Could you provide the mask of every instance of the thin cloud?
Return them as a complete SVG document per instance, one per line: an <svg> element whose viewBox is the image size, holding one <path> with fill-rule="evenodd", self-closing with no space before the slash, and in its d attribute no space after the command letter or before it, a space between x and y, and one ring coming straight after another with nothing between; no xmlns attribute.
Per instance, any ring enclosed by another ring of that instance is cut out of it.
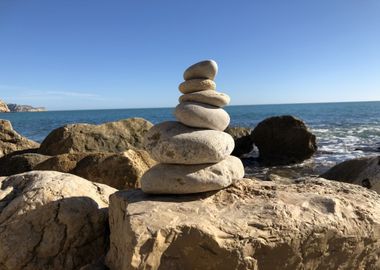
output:
<svg viewBox="0 0 380 270"><path fill-rule="evenodd" d="M49 95L63 96L68 97L79 97L96 98L100 97L100 95L91 93L76 92L68 91L49 91L45 93Z"/></svg>
<svg viewBox="0 0 380 270"><path fill-rule="evenodd" d="M58 99L79 98L86 98L97 99L101 98L101 95L93 93L84 92L76 91L45 91L29 89L24 87L5 85L0 85L0 93L2 94L2 98L6 100L7 99L38 99L45 100L52 99L56 100ZM7 94L11 94L8 97Z"/></svg>

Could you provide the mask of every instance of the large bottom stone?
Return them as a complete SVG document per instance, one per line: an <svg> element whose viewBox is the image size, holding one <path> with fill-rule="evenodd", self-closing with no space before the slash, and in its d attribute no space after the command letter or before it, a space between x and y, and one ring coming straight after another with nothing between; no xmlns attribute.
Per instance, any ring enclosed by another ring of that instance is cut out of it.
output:
<svg viewBox="0 0 380 270"><path fill-rule="evenodd" d="M107 256L107 264L111 270L140 269L228 270L235 269L275 270L314 269L380 269L380 195L359 186L320 179L309 178L292 184L283 184L271 182L244 179L236 182L228 188L215 193L190 195L156 196L147 195L138 190L114 193L110 199L110 250Z"/></svg>
<svg viewBox="0 0 380 270"><path fill-rule="evenodd" d="M230 156L218 163L214 164L188 165L162 164L157 165L148 170L141 178L141 187L144 192L156 194L182 194L195 193L222 189L232 184L233 180L244 178L244 168L242 162L237 157Z"/></svg>

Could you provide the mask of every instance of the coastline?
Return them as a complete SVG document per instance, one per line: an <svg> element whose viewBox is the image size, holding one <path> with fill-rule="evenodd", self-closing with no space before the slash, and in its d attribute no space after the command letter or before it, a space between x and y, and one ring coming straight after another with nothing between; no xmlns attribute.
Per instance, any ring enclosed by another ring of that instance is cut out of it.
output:
<svg viewBox="0 0 380 270"><path fill-rule="evenodd" d="M319 127L319 134L326 134L335 136L329 145L321 145L319 152L312 148L313 157L301 156L304 161L286 165L267 165L262 162L262 148L259 156L256 148L240 157L233 157L229 159L240 165L238 179L225 186L218 186L219 191L199 194L155 196L142 193L144 175L150 170L161 172L159 165L142 145L146 133L153 129L150 122L141 118L132 118L107 123L105 113L111 118L124 119L129 112L135 117L137 111L152 117L158 121L166 120L172 109L152 109L148 110L120 110L84 111L5 114L19 121L15 124L28 129L31 135L36 131L49 134L39 144L31 141L14 131L10 122L4 120L1 127L4 134L15 138L16 144L6 150L0 160L0 175L8 175L7 179L0 176L0 184L2 188L10 185L19 192L12 199L12 203L18 201L21 195L25 198L27 206L38 204L37 211L28 213L27 218L12 216L20 224L28 224L31 219L39 224L42 216L47 219L44 223L61 225L61 219L67 220L65 226L70 229L71 234L62 233L48 226L42 231L55 238L48 241L54 247L59 245L53 240L57 238L78 238L76 228L89 228L89 235L97 234L100 240L109 237L112 246L102 246L98 256L90 261L89 269L106 265L119 269L119 263L134 245L124 243L134 235L155 242L156 238L151 232L151 227L161 233L170 228L169 238L165 240L166 245L173 247L199 247L198 243L190 246L188 242L213 244L213 238L220 238L220 229L216 221L223 221L234 235L227 238L235 242L233 251L245 252L244 231L260 239L268 235L267 231L272 231L271 235L282 238L285 223L290 238L288 245L298 250L309 246L310 236L317 232L328 240L340 243L346 240L336 233L332 239L330 233L332 227L339 229L347 224L353 224L350 229L361 236L373 223L363 222L363 214L353 223L351 218L356 212L352 209L378 204L379 195L368 188L378 192L376 178L361 180L375 170L366 164L375 162L380 164L380 159L352 160L366 165L358 179L347 179L346 183L328 180L318 177L336 164L324 163L329 155L337 162L342 160L339 154L325 149L337 144L335 133L317 125L321 118L313 122ZM300 146L301 150L311 144L315 144L315 137L302 121L291 116L270 117L282 121L291 120L291 126L280 124L270 127L291 142L295 131L303 134L294 142L298 145L287 144L291 148ZM230 131L236 149L239 139L253 136L256 145L260 146L252 134L268 119L261 120L253 129L241 127ZM228 180L233 166L226 168L222 162L210 167L212 177ZM207 164L200 164L197 172L190 171L186 173L187 181L192 181L193 177L202 177L197 187L210 179L205 176ZM232 114L245 124L252 113L243 106L232 107ZM175 177L167 183L168 177L152 177L155 181L159 180L165 184L152 186L166 190L177 189ZM5 236L13 234L22 239L27 239L29 231L19 231L10 225L6 230ZM342 155L346 158L353 153L370 156L366 149L358 150L353 146ZM94 250L99 246L89 241L87 247L80 246L80 252L87 249ZM224 242L215 246L221 251L229 250L230 246ZM190 258L206 252L202 247L191 252ZM355 125L345 125L343 135L359 127ZM291 240L297 237L301 227L305 243ZM99 222L92 232L93 224L82 216L92 217ZM271 256L278 256L284 250L275 242L271 243L282 250L270 252ZM53 202L39 207L44 198L52 198ZM143 250L160 259L161 252ZM186 262L190 254L184 254L179 262ZM378 130L376 125L373 131L374 138L379 138ZM310 229L293 224L310 224ZM375 214L365 212L372 221ZM275 138L263 138L271 144ZM214 250L206 262L216 256ZM300 212L317 214L299 216ZM8 242L13 240L3 237L0 241ZM372 129L367 122L359 125L367 125L367 131ZM288 262L288 251L282 261ZM100 124L79 124L94 121ZM258 213L252 223L252 213ZM58 129L52 129L48 126L58 125ZM292 149L287 148L291 155L295 154ZM336 168L338 177L343 174ZM283 229L273 231L273 226ZM47 262L37 260L42 266ZM275 265L270 261L268 269ZM110 228L110 232L105 233L105 228ZM201 235L212 235L210 239ZM141 241L135 245L146 245ZM267 261L264 256L258 260ZM90 208L95 205L102 209ZM372 261L368 260L368 265L372 265ZM236 220L242 221L237 226ZM173 238L173 231L178 234ZM251 246L257 247L254 241ZM323 246L315 245L322 250ZM345 213L343 221L341 213ZM218 262L224 258L219 256Z"/></svg>

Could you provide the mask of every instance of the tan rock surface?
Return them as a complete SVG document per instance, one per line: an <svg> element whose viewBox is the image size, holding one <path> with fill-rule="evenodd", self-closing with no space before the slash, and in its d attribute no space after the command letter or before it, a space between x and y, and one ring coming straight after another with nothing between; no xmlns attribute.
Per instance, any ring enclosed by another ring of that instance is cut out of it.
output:
<svg viewBox="0 0 380 270"><path fill-rule="evenodd" d="M230 97L226 94L218 92L214 90L207 90L203 91L195 92L191 93L182 95L178 98L180 103L185 102L197 102L206 104L218 107L223 107L229 104L230 100Z"/></svg>
<svg viewBox="0 0 380 270"><path fill-rule="evenodd" d="M0 157L1 157L13 152L28 149L34 149L39 147L39 144L22 136L15 131L9 121L0 119Z"/></svg>
<svg viewBox="0 0 380 270"><path fill-rule="evenodd" d="M179 90L184 94L200 91L207 90L214 90L216 89L216 85L214 81L207 79L191 79L193 80L189 80L182 82L179 86Z"/></svg>
<svg viewBox="0 0 380 270"><path fill-rule="evenodd" d="M105 184L118 189L131 189L140 187L140 179L144 173L156 163L145 150L131 150L133 149L117 154L105 155L103 156L94 154L86 157L80 161L72 172L72 173L92 181Z"/></svg>
<svg viewBox="0 0 380 270"><path fill-rule="evenodd" d="M138 190L114 193L110 199L110 219L111 239L110 250L107 256L107 264L111 270L142 269L224 270L239 269L272 270L316 269L320 270L351 269L373 270L380 269L380 195L359 186L319 179L309 178L291 185L244 179L223 190L199 195L149 196Z"/></svg>
<svg viewBox="0 0 380 270"><path fill-rule="evenodd" d="M215 163L221 161L232 153L234 146L234 139L228 134L220 131L199 129L188 127L178 122L172 121L167 121L156 125L148 131L145 137L145 148L155 161L163 163L184 164L200 164Z"/></svg>
<svg viewBox="0 0 380 270"><path fill-rule="evenodd" d="M183 124L191 127L200 128L211 129L215 130L224 131L228 126L230 122L230 117L224 109L217 107L205 104L192 102L185 102L179 104L175 109L174 113L177 120Z"/></svg>
<svg viewBox="0 0 380 270"><path fill-rule="evenodd" d="M2 119L0 119L0 128L3 130L13 130L13 127L10 121Z"/></svg>
<svg viewBox="0 0 380 270"><path fill-rule="evenodd" d="M216 62L212 60L205 60L200 62L199 62L192 65L188 68L185 71L183 76L185 80L196 79L202 78L205 79L209 79L213 80L215 77L218 71L218 66Z"/></svg>
<svg viewBox="0 0 380 270"><path fill-rule="evenodd" d="M58 128L50 133L42 143L40 148L39 153L47 155L55 155L78 152L82 153L89 152L121 152L129 149L142 148L142 140L144 135L153 125L147 120L140 118L129 118L131 119L122 120L115 122L111 122L99 125L83 124L73 124Z"/></svg>
<svg viewBox="0 0 380 270"><path fill-rule="evenodd" d="M349 160L343 162L335 166L322 175L320 176L327 179L341 181L356 184L373 190L380 194L380 156L376 157L367 157Z"/></svg>
<svg viewBox="0 0 380 270"><path fill-rule="evenodd" d="M6 103L4 103L1 99L0 101L0 113L9 112L10 112L10 111Z"/></svg>
<svg viewBox="0 0 380 270"><path fill-rule="evenodd" d="M131 149L124 152L118 153L76 153L59 155L51 158L41 163L34 167L37 170L53 170L55 171L71 173L94 182L106 184L109 186L119 189L127 189L140 187L140 178L149 168L156 164L156 163L145 150L133 150Z"/></svg>
<svg viewBox="0 0 380 270"><path fill-rule="evenodd" d="M23 269L78 269L82 266L94 262L106 252L108 246L107 241L107 217L108 197L117 190L107 186L90 182L82 178L73 175L47 171L34 171L9 177L0 182L0 268L5 270L10 269L14 270Z"/></svg>
<svg viewBox="0 0 380 270"><path fill-rule="evenodd" d="M79 162L84 158L89 155L91 155L91 153L68 153L70 154L65 154L54 156L34 166L34 170L52 171L56 171L66 173L72 173L72 172L76 167L78 163ZM106 154L102 153L98 154L103 156ZM97 154L96 152L95 155Z"/></svg>
<svg viewBox="0 0 380 270"><path fill-rule="evenodd" d="M244 178L244 167L240 159L230 156L218 163L214 164L188 165L166 164L159 164L153 167L146 172L141 179L141 188L145 193L158 194L183 194L203 192L222 189L232 184L234 180Z"/></svg>

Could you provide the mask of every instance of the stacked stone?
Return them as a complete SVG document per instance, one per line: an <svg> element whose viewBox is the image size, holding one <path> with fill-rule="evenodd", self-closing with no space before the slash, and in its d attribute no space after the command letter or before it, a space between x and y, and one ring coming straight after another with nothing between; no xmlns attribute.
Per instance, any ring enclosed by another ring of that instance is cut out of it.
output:
<svg viewBox="0 0 380 270"><path fill-rule="evenodd" d="M203 192L222 189L232 184L234 180L242 178L244 174L244 168L240 159L230 155L234 148L234 139L228 134L223 132L229 124L230 118L228 114L222 107L230 103L229 95L217 92L214 80L218 70L217 63L211 59L191 65L184 73L184 82L179 85L179 89L183 94L179 99L180 104L176 108L174 113L178 122L174 121L163 122L152 127L145 136L145 148L159 164L153 167L144 174L141 179L141 187L144 192L155 194L182 194Z"/></svg>

